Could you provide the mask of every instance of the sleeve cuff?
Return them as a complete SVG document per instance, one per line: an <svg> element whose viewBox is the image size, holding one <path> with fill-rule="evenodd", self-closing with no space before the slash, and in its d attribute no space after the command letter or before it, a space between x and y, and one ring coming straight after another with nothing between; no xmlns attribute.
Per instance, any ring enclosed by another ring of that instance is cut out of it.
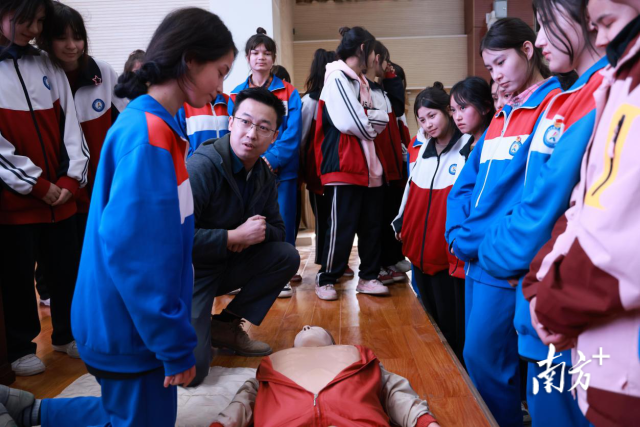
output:
<svg viewBox="0 0 640 427"><path fill-rule="evenodd" d="M76 180L67 176L64 176L59 179L58 180L56 184L58 187L66 189L72 193L72 195L75 195L79 187L79 182Z"/></svg>
<svg viewBox="0 0 640 427"><path fill-rule="evenodd" d="M33 196L39 199L42 199L47 193L50 187L50 182L40 177L37 180L36 184L32 187L31 194Z"/></svg>
<svg viewBox="0 0 640 427"><path fill-rule="evenodd" d="M169 376L178 374L183 372L195 365L196 361L194 356L191 351L185 358L169 361L164 361L165 376Z"/></svg>
<svg viewBox="0 0 640 427"><path fill-rule="evenodd" d="M416 423L416 427L426 427L430 424L436 422L436 420L432 415L428 414L423 414L425 415L420 416L417 421Z"/></svg>
<svg viewBox="0 0 640 427"><path fill-rule="evenodd" d="M277 156L274 155L268 152L263 155L263 156L268 162L271 167L275 173L277 169L281 166L277 163Z"/></svg>

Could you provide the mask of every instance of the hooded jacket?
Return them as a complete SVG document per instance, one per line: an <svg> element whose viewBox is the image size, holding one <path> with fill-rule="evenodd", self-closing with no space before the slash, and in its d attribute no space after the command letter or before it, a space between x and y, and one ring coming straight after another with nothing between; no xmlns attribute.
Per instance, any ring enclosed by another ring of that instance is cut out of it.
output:
<svg viewBox="0 0 640 427"><path fill-rule="evenodd" d="M379 163L381 154L377 151L373 141L387 126L389 118L387 111L363 107L360 101L360 81L354 71L343 61L339 60L326 65L325 83L319 101L315 137L316 163L323 185L341 183L368 187L376 185L370 175L375 168L373 162Z"/></svg>
<svg viewBox="0 0 640 427"><path fill-rule="evenodd" d="M578 339L572 354L575 367L581 353L592 362L582 365L582 373L591 376L588 390L577 386L578 404L592 424L619 426L636 425L640 415L640 285L638 278L640 226L640 203L640 171L637 160L640 150L637 140L640 128L640 18L636 18L612 41L607 50L611 66L603 70L603 82L594 95L596 102L596 127L582 162L579 182L572 194L571 207L555 225L551 239L536 256L523 283L523 292L528 301L537 296L536 313L540 322L552 331ZM609 355L608 359L593 359L600 354Z"/></svg>
<svg viewBox="0 0 640 427"><path fill-rule="evenodd" d="M83 69L78 77L77 88L73 95L78 119L88 146L90 154L88 186L77 191L76 198L79 213L88 213L91 193L100 158L101 149L109 129L128 103L128 100L117 97L114 93L114 89L117 82L117 74L109 64L89 56L87 66Z"/></svg>
<svg viewBox="0 0 640 427"><path fill-rule="evenodd" d="M526 172L522 198L508 215L495 222L487 231L479 250L479 265L494 277L504 279L516 277L521 278L528 272L531 261L551 235L551 231L558 218L567 210L572 190L578 182L581 161L594 129L595 113L595 101L593 94L602 82L601 70L609 63L604 57L591 67L566 91L555 96L542 116L532 141L525 167ZM517 294L516 313L514 324L518 333L520 354L532 360L544 360L548 353L548 347L543 345L531 323L529 307L519 287ZM569 352L565 352L569 363Z"/></svg>
<svg viewBox="0 0 640 427"><path fill-rule="evenodd" d="M469 154L472 136L464 135L456 128L448 145L438 155L434 138L423 144L409 180L406 185L400 210L392 225L396 233L401 233L403 253L411 260L412 264L428 275L433 275L441 271L449 269L451 264L454 276L464 278L464 264L450 254L444 235L447 206L447 197L456 178L458 168L462 168Z"/></svg>
<svg viewBox="0 0 640 427"><path fill-rule="evenodd" d="M227 243L228 231L236 228L255 215L266 216L266 235L265 242L276 241L284 241L285 235L284 223L280 215L275 176L262 160L257 161L251 171L253 182L253 195L246 206L232 172L232 157L230 143L230 133L217 140L210 140L200 146L187 162L187 168L191 180L195 217L195 230L193 256L193 261L195 268L212 266L226 263L228 254Z"/></svg>
<svg viewBox="0 0 640 427"><path fill-rule="evenodd" d="M268 89L283 102L285 109L285 115L279 130L278 138L270 146L263 155L276 173L279 180L297 179L299 166L299 150L301 142L301 98L296 88L274 75ZM239 85L230 93L228 105L228 114L233 115L236 97L239 92L250 87L248 77L245 82Z"/></svg>
<svg viewBox="0 0 640 427"><path fill-rule="evenodd" d="M213 102L208 104L201 108L195 108L186 103L177 113L176 118L181 129L189 142L189 150L188 157L190 157L201 144L210 139L216 139L220 138L228 133L229 113L228 115L227 105L229 101L229 96L225 94L219 94Z"/></svg>
<svg viewBox="0 0 640 427"><path fill-rule="evenodd" d="M73 198L61 205L54 207L45 203L42 199L47 193L52 183L75 194L77 190L87 184L89 165L89 150L82 135L70 87L64 72L53 65L46 54L30 46L20 47L14 44L7 49L0 45L0 167L0 178L8 190L0 192L0 224L19 224L50 223L67 219L77 212L76 203Z"/></svg>
<svg viewBox="0 0 640 427"><path fill-rule="evenodd" d="M193 282L192 252L194 223L192 192L185 164L188 143L180 137L180 131L172 115L149 95L143 95L131 102L108 132L96 176L80 265L71 312L72 328L82 360L97 371L121 373L141 373L163 367L166 376L181 373L195 365L194 350L198 341L190 322Z"/></svg>
<svg viewBox="0 0 640 427"><path fill-rule="evenodd" d="M256 379L250 379L242 386L228 407L218 415L211 427L247 427L253 419L255 427L285 426L292 427L321 427L338 426L353 427L366 425L371 426L389 426L389 420L402 427L426 427L436 420L429 411L426 401L419 398L406 379L385 370L370 349L360 346L354 346L360 351L361 359L344 369L323 389L316 395L301 387L273 368L269 357L265 357L258 368Z"/></svg>
<svg viewBox="0 0 640 427"><path fill-rule="evenodd" d="M384 130L375 137L374 143L382 165L385 177L387 182L400 180L403 176L402 138L398 124L398 120L392 106L391 97L387 96L386 87L395 87L392 85L385 85L385 80L401 80L393 75L393 77L383 80L383 86L369 80L374 107L380 110L388 112L388 124ZM400 81L400 95L405 94ZM404 99L402 103L404 106Z"/></svg>
<svg viewBox="0 0 640 427"><path fill-rule="evenodd" d="M474 149L450 192L447 203L447 216L445 238L453 249L456 256L467 263L466 275L477 281L491 285L510 288L508 282L493 277L484 270L477 261L479 248L488 227L508 213L521 198L525 173L525 167L532 136L536 131L539 119L551 99L561 91L557 78L551 78L542 83L518 109L507 105L495 115L487 130Z"/></svg>

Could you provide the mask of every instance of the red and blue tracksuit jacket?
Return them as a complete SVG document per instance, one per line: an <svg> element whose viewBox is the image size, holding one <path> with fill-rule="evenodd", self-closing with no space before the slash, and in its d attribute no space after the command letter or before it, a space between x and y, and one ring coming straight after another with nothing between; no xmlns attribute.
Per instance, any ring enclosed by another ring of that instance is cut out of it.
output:
<svg viewBox="0 0 640 427"><path fill-rule="evenodd" d="M580 177L580 167L583 156L594 129L596 104L593 94L603 81L600 71L609 63L605 56L581 76L570 89L555 96L540 119L537 129L532 139L528 155L513 160L522 163L519 168L526 170L524 185L521 199L507 215L494 222L488 230L484 230L485 237L479 248L479 265L492 276L500 279L521 278L529 271L530 265L537 253L550 238L555 223L568 208L571 194ZM548 353L548 347L542 344L531 323L529 305L519 287L517 294L516 313L514 322L519 338L519 350L521 355L533 360L544 360ZM517 168L512 168L510 173L517 173ZM563 352L567 357L567 363L570 352ZM516 179L505 175L506 180Z"/></svg>
<svg viewBox="0 0 640 427"><path fill-rule="evenodd" d="M216 139L220 138L229 132L228 128L229 116L227 105L229 101L229 96L225 94L219 94L213 102L208 104L201 108L195 108L186 103L177 113L176 118L181 129L189 142L189 148L188 157L190 157L201 144L210 139Z"/></svg>
<svg viewBox="0 0 640 427"><path fill-rule="evenodd" d="M0 145L0 178L7 189L0 192L0 224L28 224L57 222L71 217L77 210L74 198L59 206L50 206L42 200L52 183L75 194L79 188L87 184L89 169L89 150L82 135L69 83L62 69L54 66L46 54L30 46L24 47L13 45L6 49L0 45Z"/></svg>
<svg viewBox="0 0 640 427"><path fill-rule="evenodd" d="M455 277L464 278L464 264L451 255L444 237L447 206L447 197L458 175L458 170L463 167L469 155L472 139L471 135L462 135L457 128L451 140L439 155L433 139L422 145L416 162L406 186L400 210L392 225L396 233L402 233L403 252L415 266L428 275L433 275L441 271L449 269Z"/></svg>
<svg viewBox="0 0 640 427"><path fill-rule="evenodd" d="M408 176L410 177L413 168L417 160L420 150L422 146L428 139L424 132L423 128L419 128L418 132L414 138L411 141L407 148L407 160Z"/></svg>
<svg viewBox="0 0 640 427"><path fill-rule="evenodd" d="M88 185L77 192L76 197L77 208L79 213L88 213L91 193L95 176L99 163L102 146L108 131L117 118L119 114L126 107L128 100L115 96L114 91L118 76L111 66L105 62L89 57L87 66L81 71L78 77L77 88L73 95L78 119L88 146L90 155Z"/></svg>
<svg viewBox="0 0 640 427"><path fill-rule="evenodd" d="M551 78L541 84L521 107L514 109L509 104L496 114L484 135L477 144L455 183L448 197L445 239L452 247L457 257L467 263L466 275L475 280L487 284L507 288L511 288L507 281L493 277L478 263L478 252L488 227L503 217L521 200L525 173L525 167L532 138L536 131L540 117L554 96L561 92L557 78Z"/></svg>
<svg viewBox="0 0 640 427"><path fill-rule="evenodd" d="M279 180L297 179L299 166L299 152L302 128L301 109L301 98L296 88L274 75L268 89L283 102L285 109L285 115L281 124L277 140L271 145L263 155L276 173ZM228 108L229 115L233 115L235 99L237 94L243 90L249 88L249 78L245 82L237 86L231 93L229 97Z"/></svg>

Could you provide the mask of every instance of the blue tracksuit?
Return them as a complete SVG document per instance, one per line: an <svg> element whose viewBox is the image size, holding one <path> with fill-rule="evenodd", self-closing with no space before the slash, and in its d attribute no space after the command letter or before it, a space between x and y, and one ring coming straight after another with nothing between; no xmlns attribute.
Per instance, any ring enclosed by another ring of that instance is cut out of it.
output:
<svg viewBox="0 0 640 427"><path fill-rule="evenodd" d="M219 94L213 102L208 104L201 108L195 108L185 103L176 115L176 119L181 130L189 142L189 146L188 157L190 157L201 144L210 139L216 139L220 138L229 132L228 129L229 115L227 111L227 106L229 97L225 94Z"/></svg>
<svg viewBox="0 0 640 427"><path fill-rule="evenodd" d="M267 150L263 156L269 163L277 176L278 184L278 199L281 215L285 224L286 234L285 241L295 246L295 238L297 227L296 219L297 185L299 162L299 151L302 131L301 104L301 98L296 88L274 75L268 89L282 101L285 106L285 116L279 130L278 138ZM233 115L236 96L240 91L249 88L249 78L238 86L231 92L228 107L229 115Z"/></svg>
<svg viewBox="0 0 640 427"><path fill-rule="evenodd" d="M447 203L447 219L445 237L453 249L456 256L467 263L465 288L466 338L464 357L469 374L500 426L521 426L519 359L517 349L517 336L513 327L513 318L515 311L515 293L507 281L493 277L481 267L477 260L479 247L489 226L510 211L521 198L527 157L532 137L536 130L539 118L549 101L561 90L557 79L553 78L544 82L529 97L523 105L514 110L509 104L496 114L485 134L476 145L449 195Z"/></svg>
<svg viewBox="0 0 640 427"><path fill-rule="evenodd" d="M192 250L194 229L193 200L184 158L188 148L173 117L156 101L145 94L131 102L108 132L103 148L94 186L84 245L71 313L72 327L82 359L97 375L103 387L101 402L80 404L74 399L46 401L43 405L43 425L78 425L72 422L86 412L87 420L93 420L92 407L101 406L106 412L96 425L132 426L149 425L158 419L162 426L175 424L175 386L173 391L163 388L162 378L185 371L195 365L193 351L196 345L196 336L190 322L193 283ZM152 398L156 398L154 416L144 417L146 405ZM127 379L114 379L114 374L130 374ZM50 420L46 418L47 413L56 415ZM64 414L69 417L69 422L63 422ZM128 409L123 412L121 406L126 404Z"/></svg>
<svg viewBox="0 0 640 427"><path fill-rule="evenodd" d="M488 229L479 250L479 261L483 269L493 276L499 278L521 278L516 294L516 310L514 325L518 334L519 355L533 361L545 360L549 348L543 345L531 323L529 304L522 295L521 282L536 254L551 236L551 232L557 220L568 209L571 192L579 180L581 161L594 128L595 116L595 101L592 94L600 85L603 77L597 72L609 63L605 56L581 76L571 88L553 99L544 113L532 141L525 167L526 172L522 198L509 214L497 221ZM546 396L546 392L534 396L530 386L528 400L538 412L531 412L534 425L546 426L589 425L570 394L555 392L550 396ZM571 352L566 350L556 362L564 362L571 367ZM544 398L545 405L531 403Z"/></svg>

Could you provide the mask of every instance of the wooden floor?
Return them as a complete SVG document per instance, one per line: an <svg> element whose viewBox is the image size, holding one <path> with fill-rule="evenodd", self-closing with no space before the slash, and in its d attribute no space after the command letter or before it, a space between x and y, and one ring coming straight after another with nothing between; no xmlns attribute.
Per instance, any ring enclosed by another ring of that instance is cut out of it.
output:
<svg viewBox="0 0 640 427"><path fill-rule="evenodd" d="M371 348L387 369L407 378L421 397L426 399L442 427L456 426L467 427L497 426L462 368L439 332L432 324L409 285L404 283L390 286L392 297L375 297L356 293L358 257L354 247L349 265L356 271L356 278L342 281L336 287L340 297L338 301L321 301L314 294L314 280L319 267L313 263L314 253L311 246L300 246L301 261L300 272L304 280L294 287L294 296L289 299L278 299L260 326L247 325L250 337L268 342L275 351L291 347L296 334L304 325L317 325L329 330L339 344L360 344ZM32 391L38 398L54 397L80 376L87 372L82 362L53 351L50 342L51 326L50 309L40 306L42 332L37 339L39 356L48 367L45 373L31 377L19 377L12 386ZM231 367L258 367L261 358L240 357L217 349L212 365ZM232 297L226 296L215 299L214 314L225 307Z"/></svg>

